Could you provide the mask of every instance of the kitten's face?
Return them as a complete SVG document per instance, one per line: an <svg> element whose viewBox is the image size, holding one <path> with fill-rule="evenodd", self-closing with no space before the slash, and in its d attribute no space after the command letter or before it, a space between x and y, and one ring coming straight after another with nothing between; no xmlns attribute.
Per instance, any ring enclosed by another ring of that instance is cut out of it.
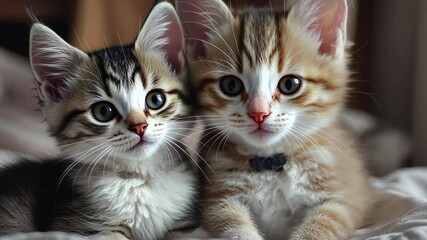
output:
<svg viewBox="0 0 427 240"><path fill-rule="evenodd" d="M158 151L164 151L164 156L170 156L172 150L178 146L173 143L184 135L189 127L178 120L190 112L190 108L184 101L187 95L182 77L184 74L182 60L183 37L178 18L171 5L163 2L155 7L147 20L134 45L130 47L118 47L87 54L67 44L48 28L40 24L34 24L31 34L31 58L44 114L45 114L51 133L58 141L63 151L78 161L94 164L102 159L110 159L122 161L146 160Z"/></svg>
<svg viewBox="0 0 427 240"><path fill-rule="evenodd" d="M100 156L110 154L129 155L135 158L146 158L150 156L162 146L168 146L169 142L184 132L176 129L186 127L178 123L177 119L188 114L190 109L183 101L182 96L186 95L182 81L168 70L168 66L158 59L133 51L129 48L112 48L91 54L87 61L78 71L78 76L73 84L69 86L64 100L59 101L53 108L52 115L48 119L53 134L59 141L61 145L71 144L65 149L73 154L95 148ZM96 153L91 157L97 157Z"/></svg>
<svg viewBox="0 0 427 240"><path fill-rule="evenodd" d="M195 39L202 39L203 35L190 36L190 45L196 46L195 55L196 60L190 62L194 83L199 92L204 114L209 115L206 119L207 125L222 132L222 136L229 136L232 141L245 144L251 147L263 147L279 143L282 144L289 139L300 141L303 137L332 122L344 99L347 74L343 47L332 48L319 41L319 37L307 30L295 10L287 16L283 13L266 10L249 10L232 16L227 7L218 1L213 1L209 6L197 6L201 9L217 8L220 15L211 16L210 22L218 23L210 30L206 30L206 42L200 46ZM185 13L191 12L195 4L202 4L197 0L192 6L183 1L179 6L183 11L179 13L185 24L195 17ZM196 24L190 25L187 29L196 29ZM198 19L203 23L207 19ZM295 6L301 8L305 6Z"/></svg>

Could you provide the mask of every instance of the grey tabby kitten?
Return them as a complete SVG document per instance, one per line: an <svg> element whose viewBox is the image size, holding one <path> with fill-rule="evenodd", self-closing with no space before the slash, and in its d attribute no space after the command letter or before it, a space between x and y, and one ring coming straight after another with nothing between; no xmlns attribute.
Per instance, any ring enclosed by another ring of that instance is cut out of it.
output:
<svg viewBox="0 0 427 240"><path fill-rule="evenodd" d="M46 26L37 23L31 28L30 47L31 63L34 71L42 109L47 121L50 132L56 139L66 157L42 162L23 161L0 171L0 233L5 234L17 232L42 231L64 231L115 239L161 239L169 231L186 226L189 222L195 190L195 177L179 140L186 135L188 119L191 109L188 103L190 98L184 79L183 34L176 12L169 3L159 3L151 12L134 45L111 48L87 54L69 45Z"/></svg>

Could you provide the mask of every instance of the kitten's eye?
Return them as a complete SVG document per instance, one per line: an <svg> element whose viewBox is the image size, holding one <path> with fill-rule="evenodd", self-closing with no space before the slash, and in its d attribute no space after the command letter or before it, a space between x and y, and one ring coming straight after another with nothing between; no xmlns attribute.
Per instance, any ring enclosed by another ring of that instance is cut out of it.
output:
<svg viewBox="0 0 427 240"><path fill-rule="evenodd" d="M95 119L100 122L108 122L112 120L117 116L117 112L113 104L110 103L105 101L103 101L101 102L95 103L92 108L92 114Z"/></svg>
<svg viewBox="0 0 427 240"><path fill-rule="evenodd" d="M224 94L231 96L235 96L239 94L243 91L243 85L242 81L238 78L234 76L226 76L222 78L220 82L220 87Z"/></svg>
<svg viewBox="0 0 427 240"><path fill-rule="evenodd" d="M155 110L157 110L164 106L165 102L166 102L166 98L163 92L159 90L154 90L150 92L149 92L146 98L146 103L148 108Z"/></svg>
<svg viewBox="0 0 427 240"><path fill-rule="evenodd" d="M284 76L279 82L279 83L278 87L281 92L286 95L291 95L297 93L300 88L302 84L302 82L300 78L296 76L292 75L286 75L288 76Z"/></svg>

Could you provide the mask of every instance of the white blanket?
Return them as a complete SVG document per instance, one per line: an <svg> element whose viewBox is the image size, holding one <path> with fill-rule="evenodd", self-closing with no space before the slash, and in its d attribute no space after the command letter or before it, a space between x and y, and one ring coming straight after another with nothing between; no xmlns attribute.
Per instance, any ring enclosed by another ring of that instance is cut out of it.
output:
<svg viewBox="0 0 427 240"><path fill-rule="evenodd" d="M399 170L392 174L380 179L372 179L372 182L376 189L376 209L371 213L371 217L373 224L363 229L359 229L351 239L356 240L368 239L371 240L402 240L406 239L417 240L427 240L427 168L420 168L405 169ZM95 239L62 233L29 233L27 234L17 234L8 236L0 237L0 240L25 240L29 239L46 240L74 240Z"/></svg>
<svg viewBox="0 0 427 240"><path fill-rule="evenodd" d="M371 217L373 224L367 228L358 230L353 239L361 239L382 240L391 239L395 240L400 239L427 239L427 168L420 168L405 169L399 170L381 179L372 179L372 182L376 188L376 208Z"/></svg>

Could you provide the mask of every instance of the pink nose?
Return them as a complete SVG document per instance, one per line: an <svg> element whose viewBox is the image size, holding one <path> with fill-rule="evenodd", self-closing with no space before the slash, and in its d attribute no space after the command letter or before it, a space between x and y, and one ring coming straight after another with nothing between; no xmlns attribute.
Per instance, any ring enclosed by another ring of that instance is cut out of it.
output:
<svg viewBox="0 0 427 240"><path fill-rule="evenodd" d="M270 115L270 113L262 112L252 112L248 113L250 117L252 117L256 123L263 123L266 118Z"/></svg>
<svg viewBox="0 0 427 240"><path fill-rule="evenodd" d="M130 127L129 128L130 131L132 131L142 137L144 135L145 129L147 126L147 124L145 123L140 123L142 124L137 124Z"/></svg>

